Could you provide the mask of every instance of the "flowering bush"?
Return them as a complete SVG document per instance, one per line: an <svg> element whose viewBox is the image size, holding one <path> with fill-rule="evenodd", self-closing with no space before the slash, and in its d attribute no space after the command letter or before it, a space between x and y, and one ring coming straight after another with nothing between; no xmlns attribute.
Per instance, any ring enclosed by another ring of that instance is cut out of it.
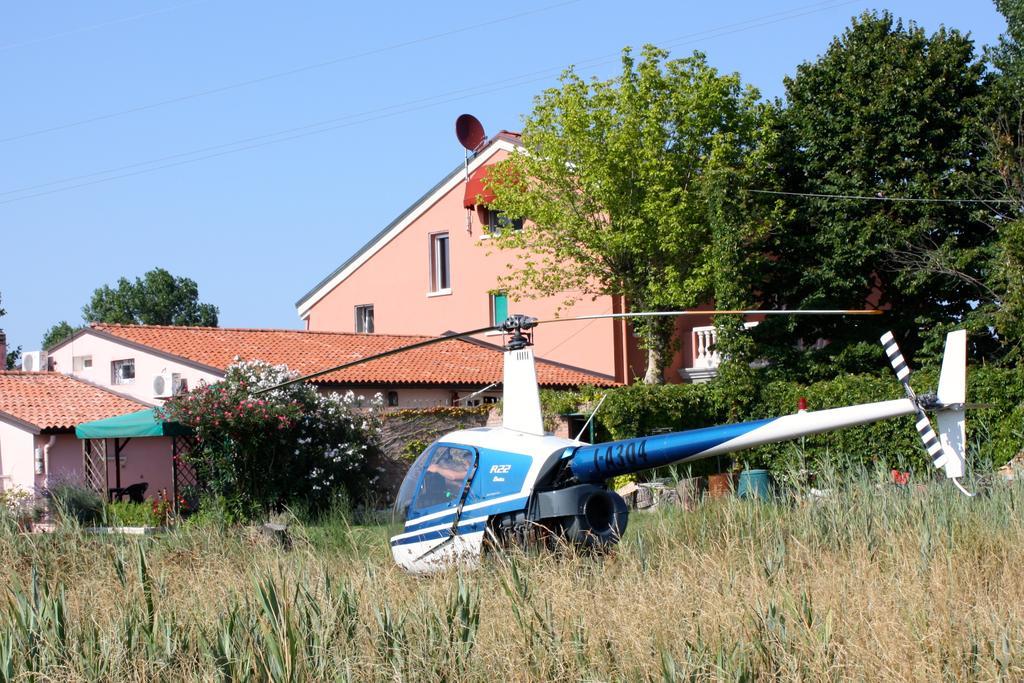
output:
<svg viewBox="0 0 1024 683"><path fill-rule="evenodd" d="M0 509L5 511L18 522L19 526L30 528L33 520L40 512L36 504L35 496L29 491L19 488L0 491Z"/></svg>
<svg viewBox="0 0 1024 683"><path fill-rule="evenodd" d="M171 400L162 408L165 418L193 428L198 445L183 456L212 493L226 502L230 514L246 519L288 505L300 504L313 512L327 508L339 494L358 500L365 489L364 463L374 446L377 423L375 410L383 402L377 396L366 411L356 410L366 400L353 394L322 394L309 384L300 383L259 394L255 393L297 377L297 373L260 361L235 361L221 382L200 386Z"/></svg>
<svg viewBox="0 0 1024 683"><path fill-rule="evenodd" d="M172 501L168 497L166 489L161 489L156 496L151 501L151 508L152 516L155 521L157 526L168 526L170 522L173 509Z"/></svg>

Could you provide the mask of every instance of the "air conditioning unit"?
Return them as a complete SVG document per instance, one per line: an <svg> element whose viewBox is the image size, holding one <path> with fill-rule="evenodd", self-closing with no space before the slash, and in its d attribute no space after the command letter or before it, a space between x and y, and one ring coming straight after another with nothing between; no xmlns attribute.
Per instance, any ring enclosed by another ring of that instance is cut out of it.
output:
<svg viewBox="0 0 1024 683"><path fill-rule="evenodd" d="M153 389L154 397L161 398L167 398L187 391L187 381L183 379L179 373L172 373L166 370L154 376L152 385Z"/></svg>
<svg viewBox="0 0 1024 683"><path fill-rule="evenodd" d="M48 370L48 357L46 351L33 351L22 354L22 371L36 372Z"/></svg>
<svg viewBox="0 0 1024 683"><path fill-rule="evenodd" d="M153 377L152 385L154 397L168 397L172 394L173 386L173 381L172 374L165 370Z"/></svg>

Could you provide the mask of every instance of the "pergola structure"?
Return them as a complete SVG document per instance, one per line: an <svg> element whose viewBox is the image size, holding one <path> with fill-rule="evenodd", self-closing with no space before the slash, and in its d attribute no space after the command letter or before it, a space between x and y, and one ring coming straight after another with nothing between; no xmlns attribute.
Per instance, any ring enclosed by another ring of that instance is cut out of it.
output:
<svg viewBox="0 0 1024 683"><path fill-rule="evenodd" d="M106 500L110 500L114 494L122 492L121 471L121 454L126 445L134 438L171 437L170 463L172 488L171 495L175 511L178 511L179 495L184 486L196 486L198 481L194 470L181 460L181 455L194 445L191 429L179 423L160 419L153 408L77 425L74 433L82 442L83 473L87 486L97 492ZM113 441L114 481L110 482L110 472L107 464L108 440Z"/></svg>

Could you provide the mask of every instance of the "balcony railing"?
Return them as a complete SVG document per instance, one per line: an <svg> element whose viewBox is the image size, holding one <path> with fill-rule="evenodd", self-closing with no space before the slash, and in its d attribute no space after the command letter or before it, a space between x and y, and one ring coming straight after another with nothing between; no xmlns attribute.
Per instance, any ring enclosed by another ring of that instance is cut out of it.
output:
<svg viewBox="0 0 1024 683"><path fill-rule="evenodd" d="M721 360L721 354L716 350L717 338L715 326L701 326L692 328L693 357L692 362L692 369L713 369L719 367Z"/></svg>
<svg viewBox="0 0 1024 683"><path fill-rule="evenodd" d="M680 376L686 381L694 383L699 383L708 381L717 375L717 370L723 358L717 348L717 334L714 326L698 326L691 329L692 356L690 366L679 369ZM757 325L757 322L745 322L744 326L747 330Z"/></svg>

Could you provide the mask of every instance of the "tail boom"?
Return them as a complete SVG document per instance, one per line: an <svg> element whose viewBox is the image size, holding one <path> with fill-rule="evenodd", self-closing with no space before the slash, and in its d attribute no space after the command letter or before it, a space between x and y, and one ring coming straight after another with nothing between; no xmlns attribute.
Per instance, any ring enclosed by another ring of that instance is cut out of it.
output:
<svg viewBox="0 0 1024 683"><path fill-rule="evenodd" d="M576 478L584 482L597 482L616 476L677 463L688 462L763 445L869 423L915 413L918 407L909 398L800 413L769 419L578 447L573 454L570 466Z"/></svg>

